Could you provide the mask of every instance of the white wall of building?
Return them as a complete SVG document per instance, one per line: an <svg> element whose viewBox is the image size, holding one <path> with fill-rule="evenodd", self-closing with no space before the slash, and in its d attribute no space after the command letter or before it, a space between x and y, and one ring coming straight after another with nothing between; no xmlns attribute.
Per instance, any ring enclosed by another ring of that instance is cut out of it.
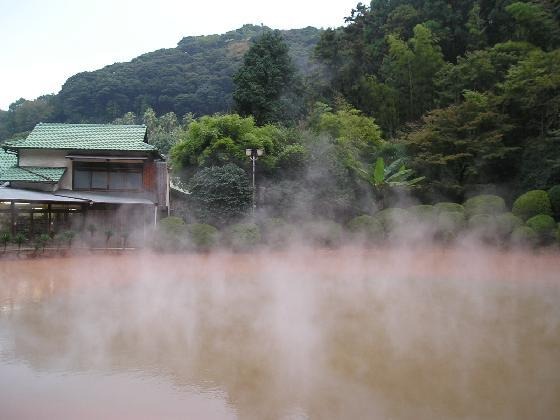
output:
<svg viewBox="0 0 560 420"><path fill-rule="evenodd" d="M72 189L72 161L66 158L69 152L68 150L31 149L19 149L19 166L23 167L27 166L44 167L66 167L67 169L59 183L57 189Z"/></svg>

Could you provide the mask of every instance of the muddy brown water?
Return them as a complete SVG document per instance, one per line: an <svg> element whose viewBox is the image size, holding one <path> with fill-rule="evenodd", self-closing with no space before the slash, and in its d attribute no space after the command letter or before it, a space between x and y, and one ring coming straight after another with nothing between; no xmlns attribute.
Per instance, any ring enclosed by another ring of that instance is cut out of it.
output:
<svg viewBox="0 0 560 420"><path fill-rule="evenodd" d="M348 248L339 250L298 250L249 254L88 256L0 262L0 419L159 419L163 418L200 419L246 418L253 419L560 419L560 254L551 253L533 254L480 249L368 250Z"/></svg>

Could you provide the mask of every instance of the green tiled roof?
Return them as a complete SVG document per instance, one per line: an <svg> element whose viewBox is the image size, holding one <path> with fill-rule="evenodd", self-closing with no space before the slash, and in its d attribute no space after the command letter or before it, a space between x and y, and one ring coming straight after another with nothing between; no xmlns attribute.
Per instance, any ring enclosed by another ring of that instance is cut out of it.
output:
<svg viewBox="0 0 560 420"><path fill-rule="evenodd" d="M0 174L6 169L13 166L17 165L17 155L13 154L14 153L9 153L3 149L0 148Z"/></svg>
<svg viewBox="0 0 560 420"><path fill-rule="evenodd" d="M5 143L5 147L16 149L26 148L41 149L91 150L124 151L156 151L155 147L145 142L146 126L142 125L83 124L82 124L38 123L26 139Z"/></svg>
<svg viewBox="0 0 560 420"><path fill-rule="evenodd" d="M54 183L58 182L65 172L66 168L42 167L26 167L10 166L12 167L4 168L0 173L0 182L22 181L27 182L41 182Z"/></svg>

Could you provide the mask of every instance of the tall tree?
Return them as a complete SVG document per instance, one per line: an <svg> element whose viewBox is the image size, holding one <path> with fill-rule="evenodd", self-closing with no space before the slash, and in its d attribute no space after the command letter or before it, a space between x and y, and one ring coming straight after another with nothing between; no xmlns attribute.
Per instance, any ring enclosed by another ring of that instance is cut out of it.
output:
<svg viewBox="0 0 560 420"><path fill-rule="evenodd" d="M288 47L279 31L267 31L249 48L244 57L243 64L235 74L233 79L236 86L233 95L237 111L244 116L252 115L258 125L285 119L290 104L286 100L290 94L295 82L295 68L288 53Z"/></svg>
<svg viewBox="0 0 560 420"><path fill-rule="evenodd" d="M389 54L386 58L384 65L384 70L387 83L399 91L399 99L401 111L401 115L405 115L407 120L417 119L426 111L432 108L435 99L434 88L435 75L444 65L443 55L432 32L425 25L415 25L414 30L414 36L407 42L393 35L389 35L388 39L389 47Z"/></svg>

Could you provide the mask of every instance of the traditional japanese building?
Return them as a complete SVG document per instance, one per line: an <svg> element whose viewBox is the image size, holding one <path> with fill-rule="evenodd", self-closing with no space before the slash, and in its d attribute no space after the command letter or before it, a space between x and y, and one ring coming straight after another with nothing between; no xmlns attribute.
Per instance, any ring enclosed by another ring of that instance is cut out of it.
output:
<svg viewBox="0 0 560 420"><path fill-rule="evenodd" d="M138 232L154 224L161 215L167 215L169 204L169 180L167 164L156 148L147 142L146 126L140 125L64 124L53 123L39 123L25 139L2 144L0 152L0 231L10 231L13 235L22 232L28 237L47 232L52 233L68 229L80 231L92 225L99 231L110 229L116 232Z"/></svg>

